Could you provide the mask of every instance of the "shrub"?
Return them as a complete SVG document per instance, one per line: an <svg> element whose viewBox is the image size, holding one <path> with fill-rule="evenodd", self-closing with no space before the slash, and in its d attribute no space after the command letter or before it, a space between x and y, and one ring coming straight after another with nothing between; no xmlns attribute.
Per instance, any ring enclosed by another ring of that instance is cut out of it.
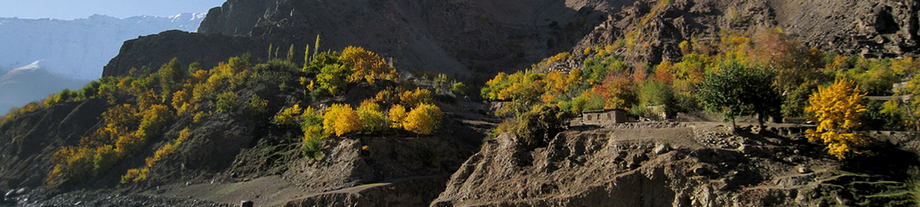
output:
<svg viewBox="0 0 920 207"><path fill-rule="evenodd" d="M387 128L387 119L383 113L380 109L379 105L366 99L358 108L357 111L362 123L362 130L369 132L378 132L383 130Z"/></svg>
<svg viewBox="0 0 920 207"><path fill-rule="evenodd" d="M360 129L363 125L359 117L358 113L347 104L334 104L328 108L323 118L323 125L324 133L328 135L335 134L336 136L340 136L346 133Z"/></svg>
<svg viewBox="0 0 920 207"><path fill-rule="evenodd" d="M414 90L408 90L401 93L399 95L401 105L408 107L415 107L420 104L428 104L432 103L431 91L425 89L417 88Z"/></svg>
<svg viewBox="0 0 920 207"><path fill-rule="evenodd" d="M442 118L440 108L434 105L426 104L423 103L419 105L407 114L405 121L403 125L406 130L425 135L433 133L436 130L441 127Z"/></svg>
<svg viewBox="0 0 920 207"><path fill-rule="evenodd" d="M264 114L267 112L268 100L263 99L254 93L250 99L249 107L247 109L250 114L254 116Z"/></svg>
<svg viewBox="0 0 920 207"><path fill-rule="evenodd" d="M238 102L236 101L237 95L237 94L231 91L219 94L217 98L217 104L216 102L217 112L220 113L229 113L236 110L238 106Z"/></svg>
<svg viewBox="0 0 920 207"><path fill-rule="evenodd" d="M288 108L286 108L280 111L273 117L272 122L277 125L291 125L295 124L298 120L299 116L302 112L303 111L298 104L296 104L292 107Z"/></svg>

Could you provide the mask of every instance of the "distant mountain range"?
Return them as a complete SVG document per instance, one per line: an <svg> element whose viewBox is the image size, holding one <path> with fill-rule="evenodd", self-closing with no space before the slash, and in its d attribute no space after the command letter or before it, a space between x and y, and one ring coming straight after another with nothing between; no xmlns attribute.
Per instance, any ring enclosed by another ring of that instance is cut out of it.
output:
<svg viewBox="0 0 920 207"><path fill-rule="evenodd" d="M153 34L168 30L196 31L201 21L205 18L205 13L186 13L168 17L152 16L138 16L121 19L102 15L94 15L87 18L71 20L0 18L0 69L1 75L10 70L31 64L36 61L50 73L77 79L93 80L101 77L103 66L113 57L117 55L124 41L144 35Z"/></svg>
<svg viewBox="0 0 920 207"><path fill-rule="evenodd" d="M41 66L41 61L36 61L31 64L8 71L0 71L0 97L0 114L6 114L12 107L21 107L33 101L38 101L58 92L65 88L75 90L81 88L89 82L89 80L85 80L70 78L64 75L53 74Z"/></svg>

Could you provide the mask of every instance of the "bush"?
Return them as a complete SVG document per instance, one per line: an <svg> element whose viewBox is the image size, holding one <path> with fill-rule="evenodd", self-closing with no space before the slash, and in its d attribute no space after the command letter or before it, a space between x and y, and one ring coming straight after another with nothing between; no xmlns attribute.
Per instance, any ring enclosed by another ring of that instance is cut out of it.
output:
<svg viewBox="0 0 920 207"><path fill-rule="evenodd" d="M414 90L408 90L401 93L399 95L401 105L408 107L415 107L421 104L430 104L433 100L431 95L431 91L425 89L417 88Z"/></svg>
<svg viewBox="0 0 920 207"><path fill-rule="evenodd" d="M377 132L382 131L388 127L387 119L383 113L380 109L379 105L373 102L366 100L358 107L357 112L361 120L362 124L362 130L369 132Z"/></svg>
<svg viewBox="0 0 920 207"><path fill-rule="evenodd" d="M360 129L363 125L358 113L347 104L334 104L328 108L323 118L323 125L324 133L328 135L334 134L337 136Z"/></svg>
<svg viewBox="0 0 920 207"><path fill-rule="evenodd" d="M517 126L515 129L515 134L524 141L524 146L543 146L551 140L557 133L561 132L566 124L565 121L568 117L568 115L557 107L549 105L539 105L518 117Z"/></svg>
<svg viewBox="0 0 920 207"><path fill-rule="evenodd" d="M272 122L277 125L292 125L297 123L299 116L303 111L297 103L293 107L287 108L280 111L273 117Z"/></svg>
<svg viewBox="0 0 920 207"><path fill-rule="evenodd" d="M216 102L217 112L220 113L229 113L236 110L238 106L238 102L236 101L237 95L237 94L231 91L219 94L217 98L217 104Z"/></svg>
<svg viewBox="0 0 920 207"><path fill-rule="evenodd" d="M388 113L390 124L390 128L399 129L404 129L404 128L403 124L407 116L407 112L405 108L402 105L396 104L389 109Z"/></svg>
<svg viewBox="0 0 920 207"><path fill-rule="evenodd" d="M440 108L434 105L426 104L421 104L415 108L407 114L407 116L403 125L406 130L414 132L419 134L423 134L427 135L432 133L436 130L441 127L442 117L441 113Z"/></svg>

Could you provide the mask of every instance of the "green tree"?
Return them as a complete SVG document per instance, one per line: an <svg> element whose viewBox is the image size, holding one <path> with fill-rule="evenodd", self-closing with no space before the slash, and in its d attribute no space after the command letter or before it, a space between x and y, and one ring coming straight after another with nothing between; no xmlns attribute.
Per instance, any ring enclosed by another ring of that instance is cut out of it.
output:
<svg viewBox="0 0 920 207"><path fill-rule="evenodd" d="M331 95L337 95L340 91L344 90L348 83L345 79L349 76L347 67L339 64L330 64L322 67L321 72L317 76L317 81L320 85L320 88L327 90Z"/></svg>
<svg viewBox="0 0 920 207"><path fill-rule="evenodd" d="M663 82L658 82L652 81L646 83L639 87L638 100L639 98L639 104L631 108L629 112L640 115L646 115L649 113L668 113L673 106L674 102L674 96L673 92L668 85ZM655 106L657 111L648 111L649 106Z"/></svg>
<svg viewBox="0 0 920 207"><path fill-rule="evenodd" d="M762 126L765 118L778 112L781 102L779 94L772 86L773 78L776 76L760 67L751 68L739 62L730 60L720 64L717 70L707 73L704 79L698 86L700 89L699 96L704 107L711 112L722 112L725 118L731 121L733 128L736 127L735 119L740 116L751 115L756 114L760 125Z"/></svg>
<svg viewBox="0 0 920 207"><path fill-rule="evenodd" d="M159 78L160 76L160 81L164 94L168 94L170 95L181 88L183 85L187 74L187 70L183 69L181 63L177 58L173 58L169 63L163 64L158 72Z"/></svg>
<svg viewBox="0 0 920 207"><path fill-rule="evenodd" d="M237 108L239 104L236 100L237 96L237 94L231 91L223 93L222 93L218 95L216 104L217 110L217 112L222 113L229 113L233 111Z"/></svg>
<svg viewBox="0 0 920 207"><path fill-rule="evenodd" d="M387 119L381 110L379 105L373 102L365 101L358 107L357 112L362 123L362 130L370 132L377 132L382 131L387 128Z"/></svg>
<svg viewBox="0 0 920 207"><path fill-rule="evenodd" d="M883 104L881 112L893 116L901 116L907 125L912 127L915 131L920 131L920 94L920 82L920 74L916 74L908 81L906 85L896 90L895 97L897 99L888 101ZM908 99L902 103L901 98L906 98Z"/></svg>
<svg viewBox="0 0 920 207"><path fill-rule="evenodd" d="M517 135L525 142L524 145L532 147L545 145L547 143L558 133L563 131L568 114L559 109L557 106L543 104L534 107L527 112L519 116L515 130L515 134Z"/></svg>

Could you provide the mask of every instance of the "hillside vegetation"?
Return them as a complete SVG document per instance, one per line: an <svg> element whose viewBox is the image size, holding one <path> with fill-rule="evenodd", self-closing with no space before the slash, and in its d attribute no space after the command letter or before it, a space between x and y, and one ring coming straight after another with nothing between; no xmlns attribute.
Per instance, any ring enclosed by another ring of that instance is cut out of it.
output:
<svg viewBox="0 0 920 207"><path fill-rule="evenodd" d="M232 0L210 12L200 34L170 31L129 41L106 68L106 76L78 90L67 90L9 112L0 122L0 189L18 189L8 196L20 201L27 198L45 205L70 205L78 199L105 204L106 195L143 195L135 198L117 197L118 202L154 200L156 205L177 200L201 199L226 204L249 198L259 205L310 206L606 206L688 206L860 205L901 206L915 203L918 197L918 130L920 126L920 66L909 22L888 22L889 16L916 18L917 4L851 2L824 6L874 12L867 17L829 16L827 22L854 22L861 26L829 32L830 26L789 25L799 19L808 24L818 22L813 15L793 14L781 10L797 3L813 7L817 2L652 0L625 2L587 1L425 2L348 0L344 2L244 1ZM627 112L628 122L592 124L580 118L599 111Z"/></svg>
<svg viewBox="0 0 920 207"><path fill-rule="evenodd" d="M175 59L163 65L154 73L120 77L106 77L88 84L81 90L65 91L8 113L0 122L0 128L38 111L52 109L60 105L87 100L103 100L106 108L98 127L75 143L66 145L55 151L49 164L54 166L45 179L48 185L78 184L114 174L110 170L120 171L122 185L144 181L156 175L155 170L175 153L197 150L190 145L200 141L202 130L213 117L241 117L276 133L288 133L296 131L300 134L300 154L309 158L322 157L321 141L331 137L364 136L391 134L406 134L431 135L442 127L442 112L435 101L437 97L453 97L455 93L464 93L463 84L442 75L427 80L428 88L420 88L417 81L400 80L401 75L376 54L359 47L349 47L342 51L316 52L310 54L310 48L306 49L305 65L300 66L291 59L295 50L291 46L285 59L277 58L259 64L250 56L234 57L210 70L204 70L196 63L184 65ZM346 95L346 91L362 86L364 96ZM360 99L360 104L350 103ZM125 171L121 171L126 166L131 166ZM161 171L170 174L175 172Z"/></svg>

